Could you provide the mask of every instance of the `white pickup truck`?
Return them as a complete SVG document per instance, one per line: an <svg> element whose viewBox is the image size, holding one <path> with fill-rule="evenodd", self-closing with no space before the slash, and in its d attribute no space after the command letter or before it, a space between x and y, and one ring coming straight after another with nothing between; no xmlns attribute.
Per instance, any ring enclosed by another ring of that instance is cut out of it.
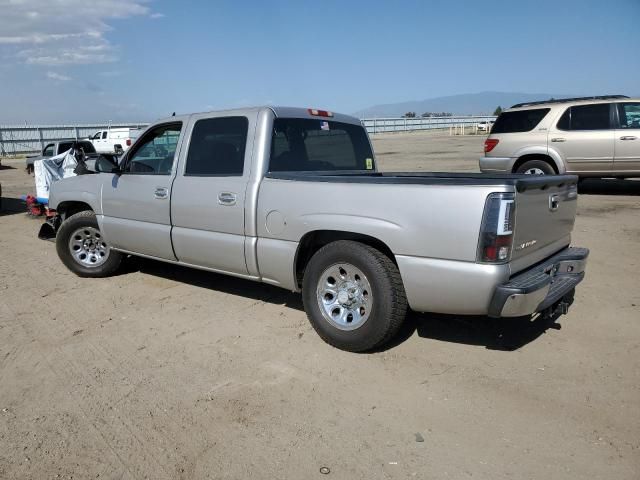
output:
<svg viewBox="0 0 640 480"><path fill-rule="evenodd" d="M122 128L109 128L97 132L93 135L89 137L89 139L98 153L109 154L115 154L119 155L127 151L142 131L138 128L120 127Z"/></svg>
<svg viewBox="0 0 640 480"><path fill-rule="evenodd" d="M356 118L314 109L262 107L170 117L148 127L117 165L102 161L96 168L100 173L67 178L52 185L49 207L58 213L50 218L51 233L57 232L56 249L63 263L79 276L100 277L113 273L126 255L135 255L263 282L301 292L309 321L324 340L341 349L358 352L375 348L390 340L402 325L408 306L416 311L513 317L565 310L572 301L575 286L583 279L588 250L569 246L576 212L576 176L391 173L377 173L374 155L365 129Z"/></svg>

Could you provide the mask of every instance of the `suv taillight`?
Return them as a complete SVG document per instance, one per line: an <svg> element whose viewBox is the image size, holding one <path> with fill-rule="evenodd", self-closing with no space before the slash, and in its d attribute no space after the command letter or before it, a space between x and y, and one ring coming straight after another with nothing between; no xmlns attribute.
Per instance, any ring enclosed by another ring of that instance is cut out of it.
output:
<svg viewBox="0 0 640 480"><path fill-rule="evenodd" d="M126 144L128 147L131 146L132 142L130 138L129 138L127 139L126 140Z"/></svg>
<svg viewBox="0 0 640 480"><path fill-rule="evenodd" d="M484 145L484 153L488 153L492 151L497 145L500 141L497 139L491 139L489 138L485 140Z"/></svg>
<svg viewBox="0 0 640 480"><path fill-rule="evenodd" d="M505 263L510 259L514 232L515 206L515 198L513 193L492 193L487 198L484 211L480 234L477 257L477 261L485 263Z"/></svg>

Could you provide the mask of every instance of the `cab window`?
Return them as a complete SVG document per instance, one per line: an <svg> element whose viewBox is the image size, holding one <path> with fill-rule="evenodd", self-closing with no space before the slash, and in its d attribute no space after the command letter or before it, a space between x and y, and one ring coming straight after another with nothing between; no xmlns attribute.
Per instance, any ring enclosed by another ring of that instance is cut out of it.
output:
<svg viewBox="0 0 640 480"><path fill-rule="evenodd" d="M245 150L248 128L248 119L244 117L221 117L198 120L194 126L187 157L185 175L202 176L239 176L243 174Z"/></svg>
<svg viewBox="0 0 640 480"><path fill-rule="evenodd" d="M102 139L106 139L107 137L107 131L103 131L105 132L102 132Z"/></svg>
<svg viewBox="0 0 640 480"><path fill-rule="evenodd" d="M136 149L128 156L123 173L153 175L168 175L171 173L178 141L182 125L181 123L173 123L157 127L149 132L136 145Z"/></svg>
<svg viewBox="0 0 640 480"><path fill-rule="evenodd" d="M43 156L46 157L52 157L54 154L54 144L50 144L46 146L43 152Z"/></svg>

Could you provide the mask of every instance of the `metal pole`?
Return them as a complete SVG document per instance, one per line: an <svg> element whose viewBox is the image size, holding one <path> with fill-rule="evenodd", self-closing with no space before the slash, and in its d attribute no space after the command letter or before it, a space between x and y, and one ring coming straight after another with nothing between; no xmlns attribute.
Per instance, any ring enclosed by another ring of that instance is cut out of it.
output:
<svg viewBox="0 0 640 480"><path fill-rule="evenodd" d="M42 129L39 127L37 127L37 129L39 137L40 145L40 149L41 151L44 150L44 143Z"/></svg>
<svg viewBox="0 0 640 480"><path fill-rule="evenodd" d="M74 127L75 133L75 137L76 141L79 140L79 131L78 126L76 126Z"/></svg>
<svg viewBox="0 0 640 480"><path fill-rule="evenodd" d="M6 153L4 147L4 143L2 134L2 130L0 127L0 155L2 156L6 156Z"/></svg>

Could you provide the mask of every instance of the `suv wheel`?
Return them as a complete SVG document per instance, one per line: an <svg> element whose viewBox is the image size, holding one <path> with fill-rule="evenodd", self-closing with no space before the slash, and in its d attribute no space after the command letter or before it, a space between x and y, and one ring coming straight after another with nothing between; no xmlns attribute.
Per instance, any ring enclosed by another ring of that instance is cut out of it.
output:
<svg viewBox="0 0 640 480"><path fill-rule="evenodd" d="M303 302L309 321L323 340L337 348L353 352L365 351L381 346L392 338L397 332L405 319L407 308L407 301L400 274L395 264L386 256L376 249L355 241L336 241L321 248L310 260L305 271L303 282Z"/></svg>
<svg viewBox="0 0 640 480"><path fill-rule="evenodd" d="M530 160L525 162L517 168L515 173L537 175L554 175L555 171L551 165L547 162L543 160Z"/></svg>

